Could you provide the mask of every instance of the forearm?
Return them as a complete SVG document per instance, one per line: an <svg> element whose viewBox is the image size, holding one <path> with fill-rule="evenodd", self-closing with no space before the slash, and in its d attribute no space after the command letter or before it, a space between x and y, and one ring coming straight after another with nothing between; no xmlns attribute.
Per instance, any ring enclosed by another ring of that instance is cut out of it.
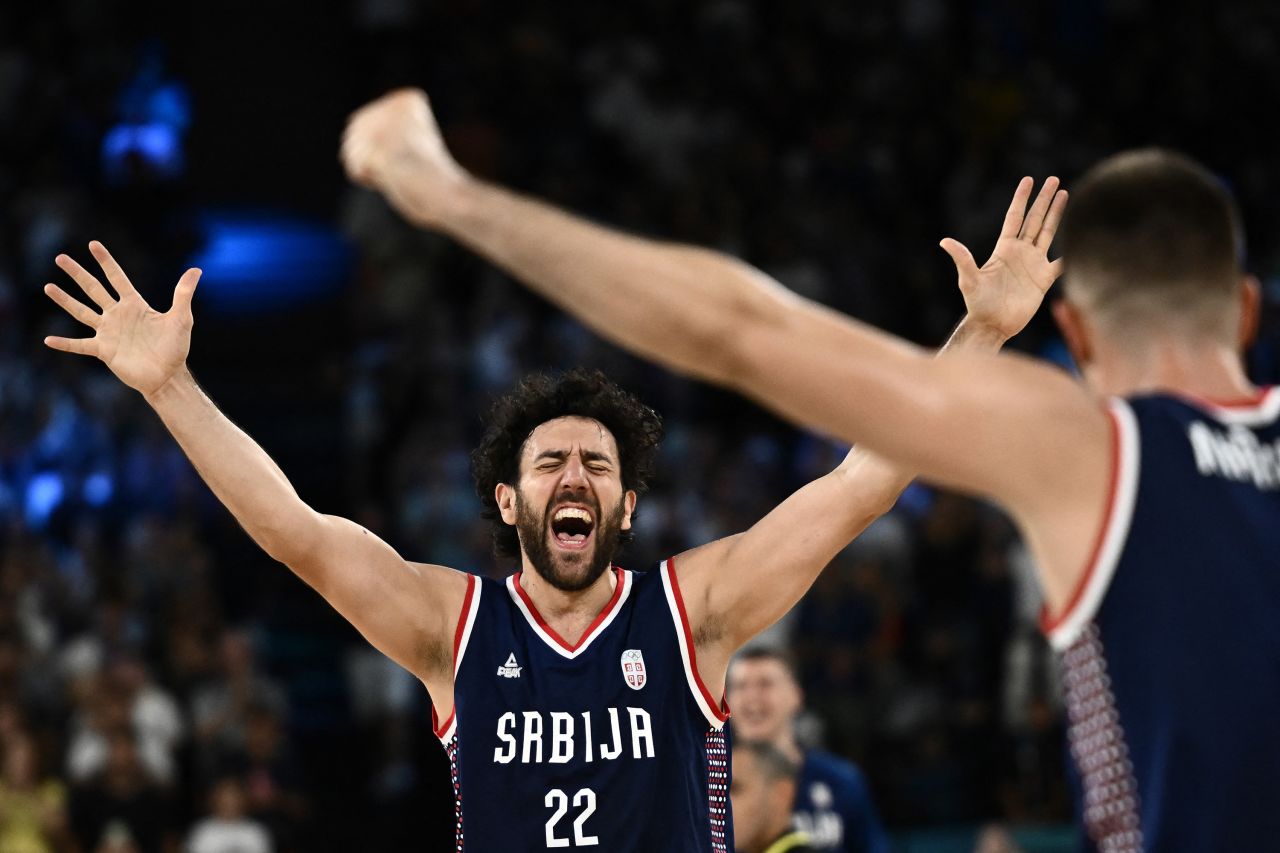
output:
<svg viewBox="0 0 1280 853"><path fill-rule="evenodd" d="M183 369L147 399L205 482L251 537L274 558L288 563L294 551L309 542L308 531L318 516L300 499L284 474L265 451L216 407L187 370Z"/></svg>

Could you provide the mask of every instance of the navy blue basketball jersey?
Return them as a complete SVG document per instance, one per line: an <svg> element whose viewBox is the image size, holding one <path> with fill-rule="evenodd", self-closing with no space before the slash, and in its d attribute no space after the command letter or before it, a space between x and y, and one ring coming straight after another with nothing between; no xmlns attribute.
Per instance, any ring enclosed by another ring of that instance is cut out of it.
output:
<svg viewBox="0 0 1280 853"><path fill-rule="evenodd" d="M1071 748L1081 782L1083 819L1092 841L1103 853L1276 850L1280 837L1280 388L1271 388L1249 404L1229 407L1171 396L1148 396L1112 402L1113 482L1106 518L1088 570L1065 613L1045 626L1052 644L1062 652Z"/></svg>
<svg viewBox="0 0 1280 853"><path fill-rule="evenodd" d="M792 821L793 827L807 836L811 847L818 851L839 851L843 853L889 853L889 841L873 804L866 781L856 765L837 756L815 750L805 752L794 799Z"/></svg>
<svg viewBox="0 0 1280 853"><path fill-rule="evenodd" d="M613 597L575 646L567 643L546 624L521 586L518 574L500 581L471 579L455 639L454 714L435 730L451 759L458 815L457 850L475 853L589 849L621 853L726 853L732 847L728 797L729 749L724 702L714 700L698 676L692 637L672 562L668 560L649 573L614 569L616 583Z"/></svg>

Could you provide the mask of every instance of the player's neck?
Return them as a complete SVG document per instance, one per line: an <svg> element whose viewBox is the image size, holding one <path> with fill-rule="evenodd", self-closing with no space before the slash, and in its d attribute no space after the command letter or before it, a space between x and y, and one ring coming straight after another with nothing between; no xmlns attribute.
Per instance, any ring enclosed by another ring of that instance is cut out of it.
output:
<svg viewBox="0 0 1280 853"><path fill-rule="evenodd" d="M1239 353L1232 347L1220 341L1209 339L1181 339L1169 336L1144 341L1140 344L1127 343L1108 348L1101 347L1096 360L1085 369L1092 388L1107 396L1125 396L1149 393L1173 392L1216 401L1234 401L1252 398L1257 391L1246 375Z"/></svg>
<svg viewBox="0 0 1280 853"><path fill-rule="evenodd" d="M531 565L525 565L519 579L520 585L534 605L541 616L560 637L571 645L576 644L588 628L613 597L617 582L616 572L611 569L604 571L590 587L574 592L561 590L551 585Z"/></svg>

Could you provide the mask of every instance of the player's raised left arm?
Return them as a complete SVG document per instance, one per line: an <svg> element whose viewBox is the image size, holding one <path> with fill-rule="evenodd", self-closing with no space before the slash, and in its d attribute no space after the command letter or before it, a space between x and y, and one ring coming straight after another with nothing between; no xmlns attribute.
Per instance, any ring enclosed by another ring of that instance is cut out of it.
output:
<svg viewBox="0 0 1280 853"><path fill-rule="evenodd" d="M784 614L799 600L831 559L879 516L890 509L913 475L866 450L854 448L837 469L800 489L747 531L698 548L676 558L675 563L688 614L699 640L700 667L711 668ZM953 240L942 243L955 262L967 313L941 353L993 353L1029 323L1058 274L1058 266L1048 260L1047 251L1028 240L1001 241L987 263L979 269L966 248ZM1031 213L1055 225L1066 200L1052 180L1043 187Z"/></svg>
<svg viewBox="0 0 1280 853"><path fill-rule="evenodd" d="M179 279L169 312L154 310L141 296L104 245L94 242L89 246L112 289L70 257L61 254L56 260L97 310L50 282L45 292L74 319L88 327L94 334L81 338L48 337L45 343L53 349L97 358L124 384L142 394L211 490L259 546L315 589L377 648L420 678L432 693L435 703L452 704L452 638L469 582L465 574L440 566L406 562L386 543L353 521L318 512L305 502L266 451L219 410L186 368L194 319L192 300L200 272L192 268Z"/></svg>

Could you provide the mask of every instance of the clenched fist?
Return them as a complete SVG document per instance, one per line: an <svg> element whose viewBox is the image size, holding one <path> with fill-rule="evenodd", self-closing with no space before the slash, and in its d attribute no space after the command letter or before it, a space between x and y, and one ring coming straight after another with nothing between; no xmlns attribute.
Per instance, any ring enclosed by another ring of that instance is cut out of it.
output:
<svg viewBox="0 0 1280 853"><path fill-rule="evenodd" d="M437 227L443 224L469 178L447 150L426 94L419 89L399 89L378 98L352 114L344 134L341 149L341 159L348 176L353 182L380 192L403 216L419 225Z"/></svg>

